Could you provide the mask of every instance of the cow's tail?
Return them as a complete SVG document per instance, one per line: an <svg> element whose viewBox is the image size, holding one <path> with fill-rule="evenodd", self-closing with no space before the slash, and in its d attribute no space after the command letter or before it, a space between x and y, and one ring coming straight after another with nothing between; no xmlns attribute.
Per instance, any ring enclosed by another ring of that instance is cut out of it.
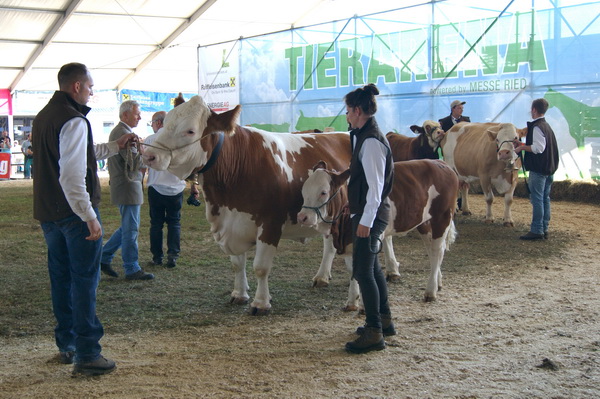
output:
<svg viewBox="0 0 600 399"><path fill-rule="evenodd" d="M449 250L451 245L455 242L457 235L457 233L454 222L452 219L451 222L448 228L448 231L446 235L446 250Z"/></svg>

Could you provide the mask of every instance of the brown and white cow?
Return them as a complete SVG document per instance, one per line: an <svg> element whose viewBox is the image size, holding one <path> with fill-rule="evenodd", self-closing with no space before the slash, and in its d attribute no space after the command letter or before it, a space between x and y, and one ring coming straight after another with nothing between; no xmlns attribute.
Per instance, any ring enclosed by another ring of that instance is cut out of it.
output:
<svg viewBox="0 0 600 399"><path fill-rule="evenodd" d="M391 204L390 222L382 237L386 271L387 276L399 276L398 263L395 258L392 243L392 235L404 235L416 228L420 234L429 257L431 269L425 293L425 301L432 301L436 299L436 293L442 286L441 264L446 250L454 240L456 235L453 219L458 189L458 179L454 171L445 163L439 160L413 160L394 163L394 178L393 187L389 197ZM302 188L302 195L304 199L303 210L297 216L298 221L325 234L335 230L348 234L348 229L340 226L350 227L349 215L343 211L339 201L329 200L336 197L346 198L349 170L339 173L327 169L327 165L322 162L317 164ZM348 300L346 310L355 310L357 306L358 288L356 281L351 280ZM338 253L351 243L351 236L344 239L333 238L335 242L339 242ZM331 270L321 268L316 275L320 278L328 282Z"/></svg>
<svg viewBox="0 0 600 399"><path fill-rule="evenodd" d="M196 96L169 112L165 120L165 125L150 148L145 149L144 158L147 165L159 170L167 170L183 179L195 171L199 171L199 182L203 192L206 205L206 214L214 238L224 252L230 256L235 274L231 303L247 303L249 299L247 278L245 271L247 252L256 245L256 251L253 265L257 280L256 294L250 306L251 314L267 314L271 307L268 278L279 242L282 238L300 240L319 234L314 230L303 228L297 223L296 216L302 205L301 187L313 165L323 158L339 171L348 168L351 156L349 134L345 133L270 133L252 128L239 126L236 122L240 109L239 105L233 110L219 114L210 110L201 97ZM335 253L331 239L324 239L323 263L332 263Z"/></svg>
<svg viewBox="0 0 600 399"><path fill-rule="evenodd" d="M520 160L515 152L513 143L519 136L514 125L509 123L458 123L449 130L441 143L444 159L457 173L461 182L468 183L479 181L486 200L487 206L485 221L489 224L493 222L492 206L494 198L493 189L504 196L505 209L504 214L504 226L510 227L514 226L511 211L514 191L517 184L518 170L520 166ZM462 213L466 215L471 214L468 201L468 184L461 184L460 188L462 201Z"/></svg>
<svg viewBox="0 0 600 399"><path fill-rule="evenodd" d="M400 161L405 161L415 159L439 159L437 151L445 133L441 128L440 123L432 120L426 120L423 124L423 126L413 125L409 128L418 136L414 137L410 137L393 132L388 132L386 136L392 151L392 155L395 162Z"/></svg>

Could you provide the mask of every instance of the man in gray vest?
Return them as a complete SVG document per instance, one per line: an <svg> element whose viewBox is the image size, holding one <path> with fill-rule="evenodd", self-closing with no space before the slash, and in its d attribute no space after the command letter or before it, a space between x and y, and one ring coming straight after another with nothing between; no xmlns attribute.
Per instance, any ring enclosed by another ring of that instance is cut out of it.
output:
<svg viewBox="0 0 600 399"><path fill-rule="evenodd" d="M144 272L141 268L138 261L138 236L140 220L140 210L143 200L142 181L143 177L141 172L142 164L141 154L137 152L134 147L127 150L121 150L118 155L108 160L108 165L111 199L112 203L119 207L121 218L121 226L116 230L105 244L102 251L101 266L102 272L113 277L118 277L117 272L112 269L111 262L117 250L121 247L121 255L125 272L125 278L129 280L150 280L154 278L153 274ZM133 128L137 126L141 118L139 103L130 100L122 103L119 110L120 121L110 133L109 140L115 140L124 135L131 133Z"/></svg>
<svg viewBox="0 0 600 399"><path fill-rule="evenodd" d="M98 208L101 190L97 172L97 160L108 158L138 139L134 134L126 134L109 143L94 145L91 126L86 116L90 110L86 105L93 94L93 80L86 66L79 63L70 63L61 67L58 74L59 89L34 119L32 139L36 154L36 161L33 165L34 172L33 195L34 218L40 221L48 249L48 264L53 310L57 323L55 330L55 340L59 350L58 362L64 364L75 364L72 374L97 375L109 373L116 368L115 362L102 356L99 342L104 333L103 327L96 314L96 293L100 276L100 258L102 250L102 230Z"/></svg>

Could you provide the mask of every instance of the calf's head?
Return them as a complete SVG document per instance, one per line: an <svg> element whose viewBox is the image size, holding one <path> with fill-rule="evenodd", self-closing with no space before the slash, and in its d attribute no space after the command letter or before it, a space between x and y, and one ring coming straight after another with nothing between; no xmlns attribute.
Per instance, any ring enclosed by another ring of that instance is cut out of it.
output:
<svg viewBox="0 0 600 399"><path fill-rule="evenodd" d="M426 120L423 124L423 126L414 125L410 126L411 131L416 134L421 135L426 138L429 145L432 149L436 149L443 138L445 134L441 127L441 123L431 120Z"/></svg>
<svg viewBox="0 0 600 399"><path fill-rule="evenodd" d="M302 188L303 204L302 209L297 216L297 220L301 225L315 228L323 233L328 233L331 223L338 215L343 205L347 202L346 183L350 173L349 169L341 173L328 170L325 161L321 161L314 166Z"/></svg>
<svg viewBox="0 0 600 399"><path fill-rule="evenodd" d="M164 126L158 134L151 147L146 148L144 152L144 163L157 170L167 170L180 178L186 178L193 172L206 164L210 156L213 146L209 139L212 134L222 132L229 135L233 134L240 109L239 105L232 110L217 115L208 107L200 96L194 96L188 101L172 109L167 115L164 122Z"/></svg>

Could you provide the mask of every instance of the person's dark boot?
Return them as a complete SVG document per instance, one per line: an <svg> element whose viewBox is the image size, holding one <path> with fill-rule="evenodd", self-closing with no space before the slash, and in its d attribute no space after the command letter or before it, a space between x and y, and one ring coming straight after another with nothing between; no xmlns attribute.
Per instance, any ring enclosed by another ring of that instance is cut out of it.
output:
<svg viewBox="0 0 600 399"><path fill-rule="evenodd" d="M107 264L101 263L101 272L105 274L112 277L118 277L118 273L112 268L110 264Z"/></svg>
<svg viewBox="0 0 600 399"><path fill-rule="evenodd" d="M383 336L391 336L396 335L396 333L394 325L392 319L391 314L386 315L382 314L381 316L382 330ZM357 335L361 335L365 332L365 328L366 327L362 326L357 328L356 333Z"/></svg>
<svg viewBox="0 0 600 399"><path fill-rule="evenodd" d="M99 358L93 361L85 363L76 363L73 370L72 375L75 376L81 375L88 376L94 376L106 374L113 372L116 368L115 362L102 356L99 357Z"/></svg>
<svg viewBox="0 0 600 399"><path fill-rule="evenodd" d="M385 349L385 343L381 329L372 327L364 327L364 331L356 340L346 343L345 348L348 352L360 354L361 353L365 353L376 350L381 350Z"/></svg>

